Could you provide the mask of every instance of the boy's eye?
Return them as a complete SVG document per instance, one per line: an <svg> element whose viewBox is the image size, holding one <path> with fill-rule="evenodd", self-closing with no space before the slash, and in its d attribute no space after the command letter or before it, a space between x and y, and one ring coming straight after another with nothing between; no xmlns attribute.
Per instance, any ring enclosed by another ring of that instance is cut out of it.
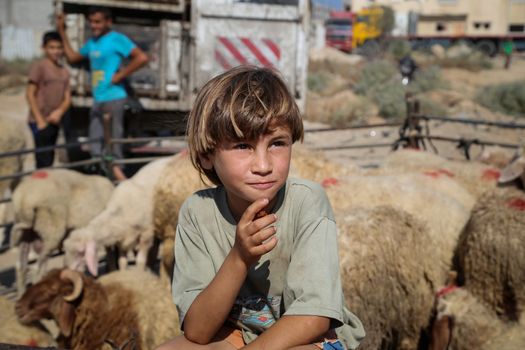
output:
<svg viewBox="0 0 525 350"><path fill-rule="evenodd" d="M277 140L273 142L272 145L278 147L286 146L287 144L287 142L283 140Z"/></svg>
<svg viewBox="0 0 525 350"><path fill-rule="evenodd" d="M235 144L234 147L236 149L242 149L240 150L248 149L250 146L248 144L244 143L238 143L240 144Z"/></svg>

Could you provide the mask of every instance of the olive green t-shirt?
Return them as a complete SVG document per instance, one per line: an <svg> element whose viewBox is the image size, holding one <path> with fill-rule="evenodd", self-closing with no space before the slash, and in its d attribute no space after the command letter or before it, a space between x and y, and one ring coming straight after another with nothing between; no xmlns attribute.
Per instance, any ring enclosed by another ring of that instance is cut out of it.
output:
<svg viewBox="0 0 525 350"><path fill-rule="evenodd" d="M251 267L227 320L234 327L241 329L246 343L250 342L267 329L283 315L316 315L330 318L339 338L348 349L354 349L365 335L360 320L345 308L340 277L336 225L330 204L322 187L316 183L305 180L289 179L277 195L278 199L273 212L277 213L276 232L278 242L275 248L261 257L258 263ZM173 299L179 311L181 325L187 312L195 298L213 279L235 242L236 223L229 209L224 188L220 186L197 192L185 201L180 211L176 236L175 253L176 260L173 281Z"/></svg>

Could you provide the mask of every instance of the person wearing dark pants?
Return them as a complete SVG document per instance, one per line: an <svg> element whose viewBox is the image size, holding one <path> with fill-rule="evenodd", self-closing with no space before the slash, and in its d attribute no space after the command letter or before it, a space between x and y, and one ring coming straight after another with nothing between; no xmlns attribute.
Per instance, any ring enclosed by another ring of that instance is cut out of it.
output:
<svg viewBox="0 0 525 350"><path fill-rule="evenodd" d="M64 116L67 112L71 104L71 97L69 85L69 72L61 63L64 53L61 36L56 32L46 32L43 37L43 49L45 57L32 65L29 74L26 95L30 110L28 123L33 135L36 148L42 147L53 146L56 144L61 122ZM36 163L36 168L48 167L53 165L54 159L54 149L35 153Z"/></svg>

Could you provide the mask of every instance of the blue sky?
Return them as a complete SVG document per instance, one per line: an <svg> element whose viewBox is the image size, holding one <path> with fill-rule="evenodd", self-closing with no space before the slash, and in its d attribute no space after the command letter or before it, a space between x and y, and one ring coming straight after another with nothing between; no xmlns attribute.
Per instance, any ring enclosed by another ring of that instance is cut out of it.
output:
<svg viewBox="0 0 525 350"><path fill-rule="evenodd" d="M314 3L335 9L335 10L339 10L343 9L343 0L313 0Z"/></svg>

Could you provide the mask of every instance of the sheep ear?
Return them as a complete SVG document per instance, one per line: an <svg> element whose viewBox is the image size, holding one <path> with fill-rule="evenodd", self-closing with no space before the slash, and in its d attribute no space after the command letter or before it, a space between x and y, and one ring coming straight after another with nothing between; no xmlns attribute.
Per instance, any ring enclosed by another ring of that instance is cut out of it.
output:
<svg viewBox="0 0 525 350"><path fill-rule="evenodd" d="M96 250L96 244L94 240L91 240L86 243L85 252L85 259L87 267L89 271L92 275L96 277L98 274L98 260Z"/></svg>
<svg viewBox="0 0 525 350"><path fill-rule="evenodd" d="M70 337L71 335L72 328L75 318L75 308L73 304L64 301L62 297L58 296L60 297L55 298L51 306L51 311L54 316L59 328L61 333L66 337Z"/></svg>

